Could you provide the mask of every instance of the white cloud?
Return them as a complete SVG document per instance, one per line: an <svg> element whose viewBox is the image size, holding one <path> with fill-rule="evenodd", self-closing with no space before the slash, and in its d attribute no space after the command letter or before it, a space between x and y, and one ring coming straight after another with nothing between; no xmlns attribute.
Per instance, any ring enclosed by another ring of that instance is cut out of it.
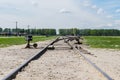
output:
<svg viewBox="0 0 120 80"><path fill-rule="evenodd" d="M64 8L59 11L61 13L73 13L71 11Z"/></svg>
<svg viewBox="0 0 120 80"><path fill-rule="evenodd" d="M112 15L108 15L105 17L109 18L113 18L113 16Z"/></svg>
<svg viewBox="0 0 120 80"><path fill-rule="evenodd" d="M38 5L40 4L36 1L31 1L31 4L36 7L40 6Z"/></svg>
<svg viewBox="0 0 120 80"><path fill-rule="evenodd" d="M119 13L120 13L120 9L118 9L114 12Z"/></svg>
<svg viewBox="0 0 120 80"><path fill-rule="evenodd" d="M106 25L110 27L114 25L110 23L108 23L108 24Z"/></svg>
<svg viewBox="0 0 120 80"><path fill-rule="evenodd" d="M120 24L120 20L115 20L114 23L116 24Z"/></svg>
<svg viewBox="0 0 120 80"><path fill-rule="evenodd" d="M71 27L75 27L79 26L84 27L95 27L109 23L109 21L103 17L102 17L98 15L93 14L92 10L91 12L90 12L91 8L95 9L95 12L97 9L97 13L100 14L104 13L104 10L102 8L98 8L97 5L92 5L89 0L83 2L83 0L80 0L84 3L84 7L82 3L79 4L82 4L78 6L77 3L74 2L74 0L17 0L2 0L2 2L6 2L12 5L13 8L18 8L21 10L19 11L15 11L19 13L20 14L11 13L11 14L4 12L4 14L2 13L0 13L0 19L4 21L0 21L1 24L7 27L6 22L10 22L8 23L10 24L12 20L12 22L17 21L22 24L28 25L28 24L34 27L37 25L38 26L42 27L46 27L46 26L51 28L52 25L52 28ZM63 14L69 14L72 13L72 15L60 15ZM13 26L14 24L10 25ZM90 9L89 11L88 9L86 8ZM112 16L107 16L110 17ZM0 4L1 6L1 2ZM14 12L13 10L12 12ZM9 16L6 16L7 15Z"/></svg>
<svg viewBox="0 0 120 80"><path fill-rule="evenodd" d="M97 11L97 14L103 14L104 12L105 11L101 8L100 7Z"/></svg>
<svg viewBox="0 0 120 80"><path fill-rule="evenodd" d="M97 6L96 5L92 5L91 8L96 9L97 9Z"/></svg>
<svg viewBox="0 0 120 80"><path fill-rule="evenodd" d="M86 0L82 3L84 4L82 5L87 7L91 5L89 1Z"/></svg>

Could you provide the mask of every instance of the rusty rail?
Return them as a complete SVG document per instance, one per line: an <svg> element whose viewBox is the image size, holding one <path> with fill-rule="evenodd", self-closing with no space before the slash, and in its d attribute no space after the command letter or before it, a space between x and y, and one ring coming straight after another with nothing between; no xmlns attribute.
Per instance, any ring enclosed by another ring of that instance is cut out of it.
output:
<svg viewBox="0 0 120 80"><path fill-rule="evenodd" d="M58 39L59 38L56 39L44 48L38 53L33 56L23 63L18 67L15 69L2 79L3 80L11 80L15 78L18 73L19 72L26 66L33 60L35 60L41 57L47 50L47 49L49 46L54 44Z"/></svg>
<svg viewBox="0 0 120 80"><path fill-rule="evenodd" d="M108 80L113 80L110 76L101 69L90 60L86 57L85 57L81 51L80 51L79 47L75 48L75 47L72 49L79 50L79 54L90 64L99 72Z"/></svg>
<svg viewBox="0 0 120 80"><path fill-rule="evenodd" d="M2 79L3 80L11 80L15 78L19 71L20 71L26 66L33 60L40 58L47 50L50 45L52 45L56 42L61 41L59 40L70 39L68 38L60 38L62 39L58 38L56 39L51 43L41 50L40 52L33 56L21 65L19 67L12 71L12 72ZM67 44L68 42L69 46L73 48L73 50L79 50L80 55L90 64L97 70L105 77L106 77L107 80L113 80L108 74L101 70L98 66L93 63L91 62L93 61L91 61L83 55L83 54L77 46L77 48L70 44L68 40Z"/></svg>

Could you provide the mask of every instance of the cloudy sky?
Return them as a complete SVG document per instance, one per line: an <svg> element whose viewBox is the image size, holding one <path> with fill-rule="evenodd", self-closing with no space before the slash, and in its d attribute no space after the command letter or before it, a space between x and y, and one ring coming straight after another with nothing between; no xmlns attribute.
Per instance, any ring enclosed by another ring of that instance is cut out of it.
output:
<svg viewBox="0 0 120 80"><path fill-rule="evenodd" d="M0 0L0 27L5 28L14 28L15 26L15 22L18 21L18 27L21 28L27 28L27 25L30 25L30 28L57 28L55 29L62 28L90 28L95 29L93 28L99 29L103 28L108 29L112 28L116 29L120 29L120 0Z"/></svg>

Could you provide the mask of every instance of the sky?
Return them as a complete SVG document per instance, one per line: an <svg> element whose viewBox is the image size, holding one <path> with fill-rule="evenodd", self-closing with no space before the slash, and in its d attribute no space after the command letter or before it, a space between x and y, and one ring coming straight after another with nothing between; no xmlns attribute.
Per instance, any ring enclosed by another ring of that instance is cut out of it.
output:
<svg viewBox="0 0 120 80"><path fill-rule="evenodd" d="M28 24L30 27L31 28L53 28L57 29L64 28L69 28L90 29L120 29L120 0L0 0L0 27L5 28L15 28L16 22L17 20L18 24L18 27L21 28L27 28Z"/></svg>

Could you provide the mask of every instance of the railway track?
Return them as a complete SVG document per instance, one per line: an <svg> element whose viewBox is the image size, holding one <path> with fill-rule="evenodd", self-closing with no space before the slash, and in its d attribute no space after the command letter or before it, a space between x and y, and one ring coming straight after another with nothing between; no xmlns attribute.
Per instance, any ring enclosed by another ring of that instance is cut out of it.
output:
<svg viewBox="0 0 120 80"><path fill-rule="evenodd" d="M70 43L64 43L64 41L59 41L59 38L57 38L38 53L30 58L25 62L2 79L3 80L37 80L114 80L104 72L98 67L94 64L88 59L84 56L80 50L79 46L76 43L74 46L72 40ZM69 49L72 47L74 49ZM54 50L49 50L49 49L53 49ZM69 47L68 45L69 44Z"/></svg>

